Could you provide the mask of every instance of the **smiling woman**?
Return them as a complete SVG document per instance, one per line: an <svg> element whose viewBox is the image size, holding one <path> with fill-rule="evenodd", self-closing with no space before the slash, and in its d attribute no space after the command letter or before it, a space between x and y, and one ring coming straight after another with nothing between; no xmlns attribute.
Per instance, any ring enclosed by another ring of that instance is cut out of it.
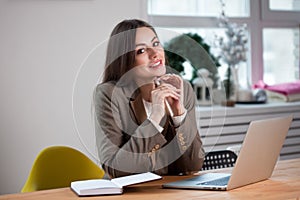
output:
<svg viewBox="0 0 300 200"><path fill-rule="evenodd" d="M204 154L200 137L197 127L195 112L195 96L191 85L176 74L167 74L166 60L164 50L153 27L144 21L134 19L121 21L113 30L108 44L105 71L102 83L98 84L94 93L96 140L99 158L103 168L111 177L115 177L151 171L161 175L168 174L186 174L201 170Z"/></svg>
<svg viewBox="0 0 300 200"><path fill-rule="evenodd" d="M148 81L153 82L153 78L162 76L166 73L165 60L165 56L164 51L155 33L150 29L146 27L136 29L136 37L135 44L136 42L135 54L135 58L134 67L138 67L136 71L140 73L135 77L143 82L148 79ZM147 98L149 101L149 96Z"/></svg>

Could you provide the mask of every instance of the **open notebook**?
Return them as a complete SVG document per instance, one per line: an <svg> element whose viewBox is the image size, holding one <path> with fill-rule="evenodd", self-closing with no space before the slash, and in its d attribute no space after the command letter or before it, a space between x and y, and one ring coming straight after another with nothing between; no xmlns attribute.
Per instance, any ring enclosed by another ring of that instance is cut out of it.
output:
<svg viewBox="0 0 300 200"><path fill-rule="evenodd" d="M112 194L122 194L123 192L123 187L126 186L135 184L140 183L161 179L162 177L153 173L149 172L145 173L144 173L127 176L116 178L110 180L104 179L95 179L91 180L75 181L71 183L71 189L79 196L105 195Z"/></svg>

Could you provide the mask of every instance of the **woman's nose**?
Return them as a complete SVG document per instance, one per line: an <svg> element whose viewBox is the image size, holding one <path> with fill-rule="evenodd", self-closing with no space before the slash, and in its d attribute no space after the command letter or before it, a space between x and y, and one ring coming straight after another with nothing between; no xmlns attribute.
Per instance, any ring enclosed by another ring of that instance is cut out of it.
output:
<svg viewBox="0 0 300 200"><path fill-rule="evenodd" d="M154 48L148 48L147 50L150 58L155 58L157 56L158 50Z"/></svg>

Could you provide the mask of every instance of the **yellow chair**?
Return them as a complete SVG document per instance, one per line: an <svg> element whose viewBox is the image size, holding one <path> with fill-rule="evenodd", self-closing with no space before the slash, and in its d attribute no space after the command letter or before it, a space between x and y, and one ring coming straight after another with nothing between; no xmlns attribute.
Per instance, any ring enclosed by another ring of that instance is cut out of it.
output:
<svg viewBox="0 0 300 200"><path fill-rule="evenodd" d="M46 148L40 152L34 162L31 170L27 180L21 191L22 192L31 192L33 191L49 189L65 187L69 187L72 181L80 180L93 179L98 179L103 178L104 174L104 170L103 170L85 155L81 152L77 150L70 147L64 146L52 146Z"/></svg>

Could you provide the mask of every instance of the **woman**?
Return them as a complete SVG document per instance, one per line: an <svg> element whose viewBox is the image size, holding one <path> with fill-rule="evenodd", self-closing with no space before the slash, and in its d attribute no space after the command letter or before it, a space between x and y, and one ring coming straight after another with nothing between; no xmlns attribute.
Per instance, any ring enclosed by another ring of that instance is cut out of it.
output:
<svg viewBox="0 0 300 200"><path fill-rule="evenodd" d="M134 19L121 21L113 30L110 37L107 50L106 66L102 83L97 86L94 92L96 132L96 141L99 157L103 168L112 178L150 171L162 175L174 175L190 173L200 170L203 164L204 152L202 148L202 143L197 128L195 116L195 98L194 93L189 83L182 80L180 76L173 74L166 74L166 62L164 50L153 27L143 21Z"/></svg>

